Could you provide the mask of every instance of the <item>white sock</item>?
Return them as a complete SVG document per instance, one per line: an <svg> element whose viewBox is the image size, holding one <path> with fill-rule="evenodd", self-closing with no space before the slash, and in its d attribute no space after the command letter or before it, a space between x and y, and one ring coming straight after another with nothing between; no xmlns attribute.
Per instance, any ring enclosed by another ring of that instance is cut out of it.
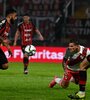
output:
<svg viewBox="0 0 90 100"><path fill-rule="evenodd" d="M55 78L55 82L58 84L60 84L60 82L62 78Z"/></svg>
<svg viewBox="0 0 90 100"><path fill-rule="evenodd" d="M70 82L71 82L75 83L75 79L72 77L71 76Z"/></svg>

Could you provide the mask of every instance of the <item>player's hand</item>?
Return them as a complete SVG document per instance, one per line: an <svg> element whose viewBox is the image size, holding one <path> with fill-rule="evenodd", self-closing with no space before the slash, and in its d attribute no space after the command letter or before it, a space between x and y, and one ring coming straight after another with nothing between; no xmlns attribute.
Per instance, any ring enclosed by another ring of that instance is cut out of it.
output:
<svg viewBox="0 0 90 100"><path fill-rule="evenodd" d="M14 42L13 46L16 46L16 42Z"/></svg>
<svg viewBox="0 0 90 100"><path fill-rule="evenodd" d="M41 35L40 40L43 41L44 41L44 39Z"/></svg>
<svg viewBox="0 0 90 100"><path fill-rule="evenodd" d="M11 51L9 50L8 49L9 56L11 56L12 58L13 55Z"/></svg>

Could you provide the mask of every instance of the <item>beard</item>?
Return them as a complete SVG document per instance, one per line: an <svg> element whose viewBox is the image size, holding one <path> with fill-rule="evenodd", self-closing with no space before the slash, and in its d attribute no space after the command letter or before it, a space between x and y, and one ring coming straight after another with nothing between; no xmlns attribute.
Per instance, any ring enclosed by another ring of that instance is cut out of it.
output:
<svg viewBox="0 0 90 100"><path fill-rule="evenodd" d="M17 26L18 20L18 19L13 20L15 19L11 19L10 21L11 25Z"/></svg>
<svg viewBox="0 0 90 100"><path fill-rule="evenodd" d="M10 22L13 26L15 20L11 19Z"/></svg>

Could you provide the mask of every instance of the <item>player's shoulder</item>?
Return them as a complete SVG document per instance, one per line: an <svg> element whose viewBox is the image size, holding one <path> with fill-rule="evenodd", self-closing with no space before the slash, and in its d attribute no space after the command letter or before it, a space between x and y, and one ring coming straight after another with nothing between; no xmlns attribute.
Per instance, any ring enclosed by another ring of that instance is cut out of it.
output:
<svg viewBox="0 0 90 100"><path fill-rule="evenodd" d="M82 46L84 45L78 45L80 46L80 50L81 48L82 50L86 48L87 47Z"/></svg>
<svg viewBox="0 0 90 100"><path fill-rule="evenodd" d="M79 45L81 50L85 50L86 49L87 51L88 48L82 45Z"/></svg>
<svg viewBox="0 0 90 100"><path fill-rule="evenodd" d="M6 19L2 19L0 22L0 27L4 26L6 23Z"/></svg>
<svg viewBox="0 0 90 100"><path fill-rule="evenodd" d="M84 46L80 45L80 51L78 51L82 54L83 53L87 53L88 52L88 48Z"/></svg>

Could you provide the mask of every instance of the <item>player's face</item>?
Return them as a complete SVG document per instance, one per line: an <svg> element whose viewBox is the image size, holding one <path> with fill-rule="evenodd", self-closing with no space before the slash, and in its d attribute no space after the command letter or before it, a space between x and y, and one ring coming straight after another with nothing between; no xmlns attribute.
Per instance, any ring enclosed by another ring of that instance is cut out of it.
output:
<svg viewBox="0 0 90 100"><path fill-rule="evenodd" d="M23 20L26 22L28 22L30 18L29 16L23 16Z"/></svg>
<svg viewBox="0 0 90 100"><path fill-rule="evenodd" d="M78 46L73 43L69 43L68 49L69 47L70 52L75 52L77 50Z"/></svg>
<svg viewBox="0 0 90 100"><path fill-rule="evenodd" d="M10 23L13 24L14 24L14 22L17 18L17 13L12 13L11 16Z"/></svg>

